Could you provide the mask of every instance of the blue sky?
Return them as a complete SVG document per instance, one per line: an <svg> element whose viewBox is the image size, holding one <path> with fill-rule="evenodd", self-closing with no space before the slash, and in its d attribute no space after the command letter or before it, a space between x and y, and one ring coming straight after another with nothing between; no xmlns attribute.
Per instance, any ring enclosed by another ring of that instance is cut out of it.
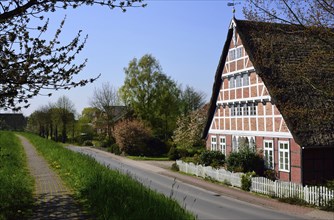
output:
<svg viewBox="0 0 334 220"><path fill-rule="evenodd" d="M229 23L233 15L232 8L227 6L228 1L222 0L186 1L153 0L145 2L149 5L145 8L131 8L125 14L117 9L111 10L107 8L98 6L90 7L84 7L74 10L59 11L49 15L50 21L50 33L52 34L62 18L66 15L66 21L62 36L63 43L68 42L82 29L84 34L88 34L88 39L85 47L76 62L80 62L87 58L88 63L85 69L79 74L79 78L91 78L101 73L101 77L94 83L87 86L66 91L56 91L51 97L39 96L32 99L30 108L21 111L27 116L40 107L51 102L56 102L60 96L65 95L73 101L78 113L81 113L82 109L89 106L89 100L93 95L94 88L99 88L103 82L108 82L116 88L122 86L125 78L124 69L134 57L139 58L146 54L151 54L159 61L164 73L183 86L189 85L200 91L204 92L207 96L207 101L210 100L215 72L226 37ZM237 5L236 18L242 19L242 5Z"/></svg>

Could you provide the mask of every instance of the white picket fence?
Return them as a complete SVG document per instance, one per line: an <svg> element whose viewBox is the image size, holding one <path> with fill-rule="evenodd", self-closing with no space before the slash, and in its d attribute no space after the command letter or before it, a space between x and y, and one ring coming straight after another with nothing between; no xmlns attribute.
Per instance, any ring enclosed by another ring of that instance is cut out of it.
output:
<svg viewBox="0 0 334 220"><path fill-rule="evenodd" d="M322 186L303 186L303 185L290 182L274 181L268 179L264 177L253 177L252 182L251 191L273 196L281 198L287 197L294 198L298 198L303 200L310 204L318 206L324 206L330 203L329 201L334 199L334 190L331 190L326 187Z"/></svg>
<svg viewBox="0 0 334 220"><path fill-rule="evenodd" d="M298 198L303 200L310 204L320 206L324 206L330 203L328 202L334 199L334 190L331 190L323 186L303 186L300 184L290 182L274 181L268 179L264 177L253 177L252 182L251 191L259 193L273 196L281 198L288 197ZM178 159L176 162L182 172L198 176L203 178L207 178L209 177L217 181L231 184L232 186L241 187L241 179L242 173L235 173L227 171L223 168L219 169L216 169L209 166L196 165L192 163L186 163Z"/></svg>
<svg viewBox="0 0 334 220"><path fill-rule="evenodd" d="M241 177L242 173L236 173L230 172L224 169L216 169L209 166L196 165L192 163L186 163L181 160L177 160L176 162L179 167L180 171L181 171L185 173L195 175L203 178L207 178L209 177L215 180L220 182L224 182L233 185L231 186L241 187Z"/></svg>

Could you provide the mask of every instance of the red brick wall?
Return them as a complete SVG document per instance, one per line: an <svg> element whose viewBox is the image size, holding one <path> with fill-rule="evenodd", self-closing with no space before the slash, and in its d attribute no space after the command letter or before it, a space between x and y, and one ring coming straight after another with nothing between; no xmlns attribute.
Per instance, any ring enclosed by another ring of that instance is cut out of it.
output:
<svg viewBox="0 0 334 220"><path fill-rule="evenodd" d="M258 152L263 152L263 144L264 140L272 140L274 145L274 167L276 172L279 179L283 181L289 181L297 183L302 183L301 149L299 145L291 138L281 138L261 137L257 136L255 139L256 146ZM279 144L278 146L279 141L288 141L290 149L290 172L284 171L279 171L279 150L278 152ZM226 138L226 145L227 157L231 153L232 149L232 135L224 135ZM319 167L324 167L325 163L329 163L332 168L329 170L334 171L334 162L333 157L331 161L328 160ZM320 159L315 163L308 163L308 167L314 167L311 169L316 170L320 170L314 168L319 166ZM209 151L210 147L211 135L209 135L207 141L207 148ZM217 135L217 146L219 146L219 135ZM325 172L324 168L321 172ZM316 172L312 172L314 176ZM327 175L330 173L326 171Z"/></svg>

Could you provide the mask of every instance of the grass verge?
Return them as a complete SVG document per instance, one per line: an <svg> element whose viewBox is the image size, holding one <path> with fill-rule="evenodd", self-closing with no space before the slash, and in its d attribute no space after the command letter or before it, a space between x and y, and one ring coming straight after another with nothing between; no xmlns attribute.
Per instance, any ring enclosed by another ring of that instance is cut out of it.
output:
<svg viewBox="0 0 334 220"><path fill-rule="evenodd" d="M33 198L34 180L30 175L26 165L26 158L23 147L21 145L19 140L13 132L4 131L0 131L0 219L27 219L32 212L33 202L34 202Z"/></svg>
<svg viewBox="0 0 334 220"><path fill-rule="evenodd" d="M154 157L138 156L125 156L128 158L134 160L138 160L153 161L169 161L171 160L167 157Z"/></svg>
<svg viewBox="0 0 334 220"><path fill-rule="evenodd" d="M87 156L76 153L64 148L59 144L39 137L35 135L25 133L24 135L28 138L37 149L60 175L65 182L75 191L77 195L87 206L89 211L98 219L194 219L194 216L182 208L176 201L154 191L150 190L128 176L109 169L99 164L94 160Z"/></svg>

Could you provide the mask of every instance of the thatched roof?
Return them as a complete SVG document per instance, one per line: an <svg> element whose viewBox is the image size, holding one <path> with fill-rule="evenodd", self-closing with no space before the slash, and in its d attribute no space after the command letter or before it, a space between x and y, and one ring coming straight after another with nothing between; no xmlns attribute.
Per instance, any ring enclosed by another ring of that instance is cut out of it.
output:
<svg viewBox="0 0 334 220"><path fill-rule="evenodd" d="M298 144L303 147L311 147L334 146L334 31L330 29L323 29L281 24L247 21L233 19L236 25L236 29L241 39L247 53L255 68L256 72L262 79L268 90L273 102L281 113L291 133ZM230 28L216 73L210 105L208 119L203 135L206 137L212 121L216 107L216 103L222 81L221 76L232 37L233 30Z"/></svg>

